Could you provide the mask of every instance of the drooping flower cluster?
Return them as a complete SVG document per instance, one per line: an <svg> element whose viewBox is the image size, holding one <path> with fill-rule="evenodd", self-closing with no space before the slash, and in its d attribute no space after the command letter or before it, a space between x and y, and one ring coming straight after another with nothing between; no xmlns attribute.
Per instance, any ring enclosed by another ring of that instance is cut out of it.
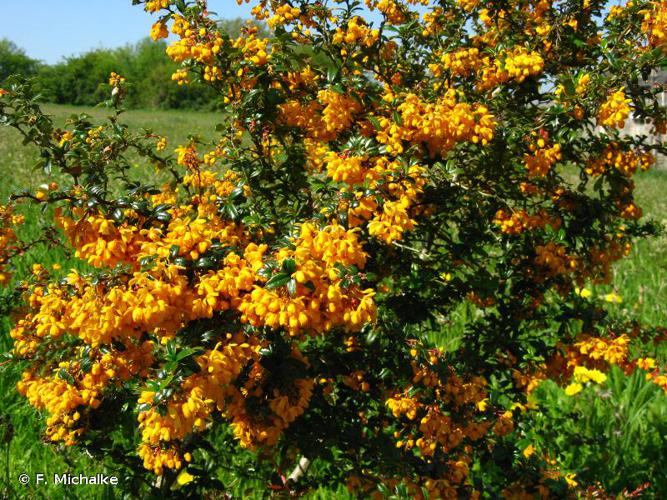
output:
<svg viewBox="0 0 667 500"><path fill-rule="evenodd" d="M59 223L75 250L75 256L85 260L90 264L98 268L107 267L113 268L118 264L134 265L136 270L136 263L135 258L141 246L146 240L136 225L125 223L119 227L110 219L101 214L85 214L83 209L75 209L72 214L74 218L60 215L60 211L56 216Z"/></svg>
<svg viewBox="0 0 667 500"><path fill-rule="evenodd" d="M152 350L154 345L149 341L137 343L133 342L125 342L122 349L107 351L83 348L78 351L80 357L68 362L61 362L49 372L26 371L18 385L19 392L24 395L33 406L48 413L46 435L50 441L60 441L72 446L90 424L91 411L99 408L104 399L104 392L138 375L144 375L153 362ZM14 337L19 333L15 330Z"/></svg>
<svg viewBox="0 0 667 500"><path fill-rule="evenodd" d="M353 266L360 270L364 268L367 254L363 251L356 232L352 230L347 231L338 225L332 225L318 230L314 225L306 223L301 226L299 237L294 240L294 249L280 249L275 256L276 261L282 264L286 261L293 263L294 269L290 269L293 291L280 287L271 288L256 286L239 307L243 320L255 326L265 325L274 328L282 327L293 336L308 332L322 332L340 326L349 331L358 331L363 324L374 321L376 312L372 289L363 290L349 283L341 269Z"/></svg>
<svg viewBox="0 0 667 500"><path fill-rule="evenodd" d="M404 152L407 147L405 143L418 145L426 144L430 157L438 155L443 156L458 143L465 141L485 145L494 137L495 121L488 109L482 105L472 106L466 103L457 102L455 90L451 89L444 93L444 97L435 103L424 102L416 94L407 94L401 100L396 109L400 116L400 124L388 118L379 119L381 129L377 135L377 140L385 145L388 153L396 156Z"/></svg>
<svg viewBox="0 0 667 500"><path fill-rule="evenodd" d="M225 401L232 389L230 385L236 379L247 364L258 359L259 345L252 343L257 341L240 334L233 335L229 334L224 342L219 344L195 359L200 371L186 378L183 382L177 395L172 396L168 401L156 401L156 391L143 391L137 403L149 407L139 414L142 442L138 450L146 468L152 470L157 474L162 474L165 467L172 469L180 469L184 461L188 461L187 452L181 452L180 443L190 434L204 430L210 424L211 414L215 411L225 411L226 405Z"/></svg>
<svg viewBox="0 0 667 500"><path fill-rule="evenodd" d="M642 11L643 17L642 30L647 36L650 47L655 48L664 48L667 44L667 7L664 2L656 1L649 3L648 8Z"/></svg>
<svg viewBox="0 0 667 500"><path fill-rule="evenodd" d="M529 149L532 153L524 155L524 162L530 177L545 177L553 165L561 159L561 149L558 143L548 146L547 142L543 137L539 137L535 141L530 143Z"/></svg>
<svg viewBox="0 0 667 500"><path fill-rule="evenodd" d="M599 125L615 128L623 128L628 117L632 109L630 104L632 100L626 97L624 89L622 88L608 95L607 100L600 106L597 116L597 121Z"/></svg>
<svg viewBox="0 0 667 500"><path fill-rule="evenodd" d="M348 46L352 46L357 44L368 47L377 42L379 35L379 30L369 28L363 20L359 17L354 17L349 20L346 27L337 29L333 36L332 42L336 45L340 45L344 44ZM346 49L341 49L342 53L346 53Z"/></svg>
<svg viewBox="0 0 667 500"><path fill-rule="evenodd" d="M450 72L451 76L467 76L478 69L481 66L482 62L479 58L479 49L475 48L471 48L469 49L458 49L457 51L443 54L440 59L443 68ZM436 73L438 72L438 66L431 69Z"/></svg>
<svg viewBox="0 0 667 500"><path fill-rule="evenodd" d="M14 214L12 208L8 206L0 206L0 285L8 284L11 276L7 267L12 248L17 239L14 227L23 223L24 216Z"/></svg>
<svg viewBox="0 0 667 500"><path fill-rule="evenodd" d="M354 115L360 112L362 108L358 98L342 94L333 90L326 89L318 92L317 99L304 104L297 100L290 101L280 106L281 119L289 126L301 128L312 138L327 142L333 140L341 133L350 127L353 121Z"/></svg>
<svg viewBox="0 0 667 500"><path fill-rule="evenodd" d="M550 275L555 276L572 272L577 266L577 259L567 254L567 250L565 246L553 242L549 242L545 245L538 245L535 249L536 256L535 263L543 268Z"/></svg>
<svg viewBox="0 0 667 500"><path fill-rule="evenodd" d="M639 150L624 150L617 144L613 143L606 147L600 156L593 157L587 164L586 171L589 175L597 176L609 171L610 168L615 168L623 174L630 177L636 173L638 167L643 171L648 170L655 161L655 157L650 153Z"/></svg>
<svg viewBox="0 0 667 500"><path fill-rule="evenodd" d="M502 84L509 82L514 82L521 83L530 77L540 75L544 67L544 61L542 57L539 53L531 51L521 46L517 46L510 50L505 50L498 58L494 59L486 57L480 67L480 74L478 88L484 90L492 89Z"/></svg>
<svg viewBox="0 0 667 500"><path fill-rule="evenodd" d="M557 231L561 224L560 218L549 214L546 210L542 209L535 214L531 215L523 209L511 212L501 209L496 214L493 222L500 227L501 232L508 234L519 234L526 230L532 230L538 228L542 228L548 225Z"/></svg>

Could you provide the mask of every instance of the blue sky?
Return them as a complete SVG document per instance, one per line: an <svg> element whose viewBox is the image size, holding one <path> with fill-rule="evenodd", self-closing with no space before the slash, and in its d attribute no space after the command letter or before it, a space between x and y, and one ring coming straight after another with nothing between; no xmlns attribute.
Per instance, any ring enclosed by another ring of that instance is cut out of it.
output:
<svg viewBox="0 0 667 500"><path fill-rule="evenodd" d="M133 43L148 35L153 21L155 17L143 11L142 6L131 6L131 0L32 0L10 1L5 0L0 7L0 39L8 38L26 51L30 57L49 63L55 63L65 56L80 54L94 48L113 48L129 43ZM209 0L209 10L216 12L221 18L249 17L250 6L245 4L239 8L235 0Z"/></svg>

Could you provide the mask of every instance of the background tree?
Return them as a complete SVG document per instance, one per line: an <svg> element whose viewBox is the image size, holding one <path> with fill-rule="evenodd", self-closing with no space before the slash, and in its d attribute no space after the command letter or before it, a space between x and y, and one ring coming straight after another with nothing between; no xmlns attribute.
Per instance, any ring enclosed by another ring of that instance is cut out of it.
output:
<svg viewBox="0 0 667 500"><path fill-rule="evenodd" d="M0 42L0 83L12 74L21 74L27 76L35 75L40 67L39 62L28 57L23 50L7 39L2 39Z"/></svg>

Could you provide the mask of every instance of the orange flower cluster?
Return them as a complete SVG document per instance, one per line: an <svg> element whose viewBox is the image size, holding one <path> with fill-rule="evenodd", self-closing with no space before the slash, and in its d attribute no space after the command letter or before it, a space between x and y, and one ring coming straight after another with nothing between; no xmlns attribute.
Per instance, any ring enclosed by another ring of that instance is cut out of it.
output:
<svg viewBox="0 0 667 500"><path fill-rule="evenodd" d="M561 160L561 149L560 145L556 143L549 147L546 140L541 136L529 145L530 154L525 154L523 160L530 177L545 177L554 164Z"/></svg>
<svg viewBox="0 0 667 500"><path fill-rule="evenodd" d="M543 71L544 66L544 62L541 56L535 52L529 52L525 47L516 47L506 54L503 68L507 75L507 77L503 75L501 79L507 78L513 80L519 83L523 82L527 77L538 75Z"/></svg>
<svg viewBox="0 0 667 500"><path fill-rule="evenodd" d="M156 41L165 38L169 36L167 25L163 21L158 21L152 25L150 33L151 38Z"/></svg>
<svg viewBox="0 0 667 500"><path fill-rule="evenodd" d="M448 371L450 378L445 385L436 371L442 367L441 353L435 352L430 355L429 362L424 364L412 360L413 384L420 389L424 396L431 390L437 395L436 400L450 409L462 413L461 420L457 423L443 415L440 408L429 403L422 402L418 396L410 396L406 393L398 394L385 401L395 418L407 418L407 426L396 437L404 438L397 442L397 447L411 448L416 445L425 457L432 456L435 449L441 447L448 452L459 445L465 437L477 441L489 428L492 424L486 421L477 423L474 415L484 411L487 394L484 388L486 381L478 376L465 382L450 369ZM420 422L417 429L411 428L409 421ZM449 431L440 425L433 425L435 421L445 422ZM421 439L416 437L421 434Z"/></svg>
<svg viewBox="0 0 667 500"><path fill-rule="evenodd" d="M248 35L239 36L233 43L233 47L241 50L243 58L254 66L262 66L268 63L271 58L271 54L268 52L268 39L262 38L258 38L254 32L256 32L257 28L249 28L248 31L249 31Z"/></svg>
<svg viewBox="0 0 667 500"><path fill-rule="evenodd" d="M605 363L612 364L623 364L628 360L630 337L626 334L622 334L614 338L609 339L585 336L575 343L572 348L568 352L568 366L591 366L604 367Z"/></svg>
<svg viewBox="0 0 667 500"><path fill-rule="evenodd" d="M569 273L573 271L577 268L577 259L568 255L566 249L563 245L557 244L553 242L549 242L545 245L540 245L535 248L536 254L535 263L544 269L549 276L556 276Z"/></svg>
<svg viewBox="0 0 667 500"><path fill-rule="evenodd" d="M219 51L223 43L222 37L218 34L215 38L211 39L206 34L202 34L191 29L184 18L176 18L172 27L172 32L178 35L181 38L166 48L167 54L174 62L181 62L187 59L193 59L198 62L208 65L213 64L215 56Z"/></svg>
<svg viewBox="0 0 667 500"><path fill-rule="evenodd" d="M327 133L323 134L327 137L335 137L342 131L347 129L352 125L354 115L360 112L362 108L360 102L350 96L344 95L332 90L320 90L317 96L320 103L324 106L322 110L322 122Z"/></svg>
<svg viewBox="0 0 667 500"><path fill-rule="evenodd" d="M333 152L328 152L323 159L326 165L328 176L336 182L343 182L350 185L361 184L367 179L372 181L371 171L362 165L368 159L360 156L351 156L345 157Z"/></svg>
<svg viewBox="0 0 667 500"><path fill-rule="evenodd" d="M386 145L387 153L395 156L405 152L404 142L416 145L426 144L431 157L443 156L459 142L467 141L486 145L493 137L495 122L487 108L481 105L472 106L467 103L457 102L455 90L449 89L440 100L434 103L423 102L416 94L407 94L396 108L401 117L400 125L387 118L379 119L381 129L377 134L377 140Z"/></svg>
<svg viewBox="0 0 667 500"><path fill-rule="evenodd" d="M468 12L470 12L474 10L479 4L481 0L456 0L456 3L463 9Z"/></svg>
<svg viewBox="0 0 667 500"><path fill-rule="evenodd" d="M50 441L61 441L68 445L75 444L77 437L83 433L88 424L87 414L101 405L105 389L121 383L146 372L153 362L152 350L154 345L149 341L141 343L127 342L122 350L100 351L96 349L86 353L88 359L93 361L87 369L81 361L61 362L52 372L40 373L26 371L17 385L19 392L27 398L32 406L48 411L46 435Z"/></svg>
<svg viewBox="0 0 667 500"><path fill-rule="evenodd" d="M481 91L490 90L502 84L512 82L521 83L530 77L540 75L544 69L544 61L541 55L522 46L516 46L511 49L504 49L496 56L486 55L480 43L482 39L478 39L473 47L460 48L450 52L446 52L439 56L438 62L429 64L429 68L435 77L440 77L444 70L452 77L466 78L473 77L476 89ZM485 41L492 48L494 43L490 41Z"/></svg>
<svg viewBox="0 0 667 500"><path fill-rule="evenodd" d="M22 215L15 215L12 208L8 206L4 206L0 205L0 285L4 285L9 282L11 275L7 269L7 265L9 260L9 253L17 238L13 227L23 223L24 219Z"/></svg>
<svg viewBox="0 0 667 500"><path fill-rule="evenodd" d="M426 170L417 164L407 168L398 161L388 161L385 157L371 158L356 156L345 156L332 152L322 154L321 163L326 164L327 173L333 180L349 184L342 191L345 195L337 207L342 211L347 210L350 227L356 227L367 221L369 234L388 244L402 239L405 232L413 229L416 223L409 213L427 183ZM379 211L381 201L383 203Z"/></svg>
<svg viewBox="0 0 667 500"><path fill-rule="evenodd" d="M450 369L445 368L448 374L446 384L437 372L443 368L441 354L435 351L430 354L428 361L423 363L413 360L412 367L414 375L410 391L398 392L386 400L386 404L396 421L394 434L397 449L411 450L428 464L437 453L446 453L452 457L447 463L451 466L445 476L437 479L422 477L410 483L416 496L421 499L420 486L425 486L430 494L440 495L444 498L455 498L457 489L463 485L469 473L468 466L471 462L469 444L481 439L491 430L497 435L505 435L513 429L512 411L503 412L498 418L488 418L486 381L479 376L464 381ZM413 356L417 356L417 350L412 350Z"/></svg>
<svg viewBox="0 0 667 500"><path fill-rule="evenodd" d="M626 98L624 88L621 88L608 96L606 101L599 108L597 116L597 124L612 128L623 128L625 125L625 121L628 117L632 109L631 104L633 100Z"/></svg>
<svg viewBox="0 0 667 500"><path fill-rule="evenodd" d="M170 17L173 21L171 31L180 38L167 47L166 54L175 62L193 61L204 66L204 71L208 81L212 81L221 78L222 70L216 62L216 58L224 42L220 33L210 33L204 29L195 29L183 16L175 15ZM151 30L151 37L156 40L168 37L166 20L160 20L154 24ZM181 84L189 83L188 76L189 68L178 68L171 78Z"/></svg>
<svg viewBox="0 0 667 500"><path fill-rule="evenodd" d="M481 67L483 62L480 57L478 48L473 48L459 49L453 52L443 54L440 59L442 66L453 76L468 76L472 73L477 71ZM431 68L438 77L438 65Z"/></svg>
<svg viewBox="0 0 667 500"><path fill-rule="evenodd" d="M363 270L367 256L363 250L355 230L347 230L336 224L327 226L319 230L313 224L303 223L299 236L293 240L294 250L283 248L275 256L277 262L292 260L296 266L291 276L295 283L293 293L282 287L274 289L256 286L239 306L244 321L256 326L282 327L293 336L306 332L323 332L339 326L350 332L358 331L362 325L375 320L376 310L371 289L362 290L357 286L347 283L338 266L354 266Z"/></svg>
<svg viewBox="0 0 667 500"><path fill-rule="evenodd" d="M376 4L378 10L383 14L388 24L393 25L398 25L404 23L407 19L406 13L401 3L390 0L378 0ZM368 0L366 0L367 4Z"/></svg>
<svg viewBox="0 0 667 500"><path fill-rule="evenodd" d="M278 387L273 384L267 372L261 364L254 362L250 368L247 381L239 388L219 379L212 380L211 393L212 403L230 422L230 426L241 446L251 449L261 446L270 446L276 444L282 432L308 408L314 385L313 380L301 378L295 379L289 384ZM308 367L308 360L294 347L291 353L291 358ZM203 372L214 372L216 368L203 366ZM219 356L214 362L219 364L224 362L224 358ZM254 346L252 356L255 362L257 346Z"/></svg>
<svg viewBox="0 0 667 500"><path fill-rule="evenodd" d="M83 209L77 208L73 210L74 219L63 215L60 209L56 214L56 219L62 229L75 250L75 256L85 260L90 264L98 268L107 267L112 268L119 264L126 264L138 270L138 265L135 258L142 245L147 241L137 226L126 222L118 227L114 221L99 213L95 214L86 213Z"/></svg>
<svg viewBox="0 0 667 500"><path fill-rule="evenodd" d="M19 322L12 332L15 342L14 351L23 356L34 353L42 340L52 340L66 333L78 338L86 344L95 347L130 338L138 339L142 332L149 331L164 339L172 337L190 315L192 295L187 289L187 279L180 275L176 266L160 266L150 272L135 271L125 284L112 285L96 284L74 272L69 274L65 284L51 284L46 287L35 285L29 298L29 303L34 312Z"/></svg>
<svg viewBox="0 0 667 500"><path fill-rule="evenodd" d="M650 380L661 388L667 393L667 369L663 366L661 371L653 358L640 358L635 361L636 368L646 371L646 380Z"/></svg>
<svg viewBox="0 0 667 500"><path fill-rule="evenodd" d="M297 100L292 100L279 106L281 121L290 126L304 129L309 137L325 142L333 140L352 125L354 116L361 111L362 107L359 100L348 95L344 95L333 90L327 89L319 91L317 95L318 99L305 104Z"/></svg>
<svg viewBox="0 0 667 500"><path fill-rule="evenodd" d="M140 405L146 405L150 408L141 412L138 417L140 423L142 443L139 448L139 455L144 461L144 466L158 474L162 474L164 468L179 469L182 465L181 455L179 443L190 434L204 430L210 422L210 417L214 410L224 411L226 398L230 390L229 384L236 379L245 365L258 358L259 345L251 338L240 334L230 335L224 344L220 343L212 350L206 352L195 360L201 371L186 378L177 394L167 401L165 412L158 411L158 404L155 400L156 392L144 391L138 401Z"/></svg>
<svg viewBox="0 0 667 500"><path fill-rule="evenodd" d="M521 46L516 46L510 50L504 50L499 57L493 60L489 57L484 58L480 67L479 81L476 86L481 90L487 90L492 89L498 85L512 81L521 83L528 78L534 76L541 74L544 68L544 60L540 54Z"/></svg>
<svg viewBox="0 0 667 500"><path fill-rule="evenodd" d="M388 201L384 203L381 215L377 216L369 222L368 227L369 234L383 241L388 244L402 239L404 233L413 229L416 223L407 212L411 203L409 199L404 197L396 201Z"/></svg>
<svg viewBox="0 0 667 500"><path fill-rule="evenodd" d="M502 233L515 235L519 234L526 230L533 230L538 228L542 228L548 225L557 231L561 224L561 219L557 216L551 215L544 208L532 215L527 212L523 209L516 211L509 211L501 209L496 214L493 222L498 225Z"/></svg>
<svg viewBox="0 0 667 500"><path fill-rule="evenodd" d="M152 13L158 12L160 10L168 8L171 2L170 0L147 0L144 7L145 11Z"/></svg>
<svg viewBox="0 0 667 500"><path fill-rule="evenodd" d="M636 220L640 219L643 215L643 209L631 201L627 202L618 201L616 204L618 208L620 217L624 219L632 220Z"/></svg>
<svg viewBox="0 0 667 500"><path fill-rule="evenodd" d="M273 15L265 21L272 30L279 26L290 23L296 19L300 18L301 10L298 8L285 4L280 6L273 11Z"/></svg>
<svg viewBox="0 0 667 500"><path fill-rule="evenodd" d="M143 230L146 240L141 246L138 257L156 256L165 259L174 254L188 258L195 261L212 246L214 240L234 244L240 242L243 236L242 231L236 224L225 221L218 217L204 213L196 216L185 216L172 219L166 229L161 231L157 229ZM205 203L198 207L201 212L205 212L208 207Z"/></svg>
<svg viewBox="0 0 667 500"><path fill-rule="evenodd" d="M595 157L587 162L585 170L588 175L597 176L607 172L609 168L615 168L626 176L630 177L636 173L638 167L643 171L648 170L655 161L655 157L650 152L640 151L625 151L619 147L618 143L611 143L603 152L599 157Z"/></svg>
<svg viewBox="0 0 667 500"><path fill-rule="evenodd" d="M344 44L349 46L354 45L359 45L369 47L376 43L379 37L379 30L369 28L366 24L364 20L357 16L350 19L347 24L346 29L338 28L334 34L332 42L336 45L340 45Z"/></svg>
<svg viewBox="0 0 667 500"><path fill-rule="evenodd" d="M109 81L108 82L110 86L115 87L119 87L125 82L125 78L118 74L114 72L113 71L110 75Z"/></svg>
<svg viewBox="0 0 667 500"><path fill-rule="evenodd" d="M649 46L653 48L660 48L664 49L667 43L667 6L664 2L658 1L649 2L648 8L642 11L643 19L641 27L648 39Z"/></svg>

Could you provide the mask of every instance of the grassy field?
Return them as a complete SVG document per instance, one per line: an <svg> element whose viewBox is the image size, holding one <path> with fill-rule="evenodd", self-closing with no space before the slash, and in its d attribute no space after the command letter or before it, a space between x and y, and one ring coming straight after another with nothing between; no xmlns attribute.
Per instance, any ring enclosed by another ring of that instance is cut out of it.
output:
<svg viewBox="0 0 667 500"><path fill-rule="evenodd" d="M41 425L36 413L15 391L15 384L20 374L18 367L0 361L0 413L11 417L15 430L15 437L11 443L9 469L0 460L0 498L7 473L11 484L16 488L18 475L25 472L33 476L39 472L50 474L67 472L92 474L102 469L94 460L41 444ZM667 326L667 236L663 235L638 243L629 257L617 265L613 285L596 288L594 293L602 294L613 290L623 298L623 303L610 305L615 315L626 318L634 318L648 324ZM44 173L31 169L38 159L38 152L33 148L22 146L19 135L11 130L0 127L0 203L6 203L8 194L19 189L34 189L47 180ZM169 138L170 148L187 141L187 134L197 134L209 139L220 116L212 113L191 113L176 111L133 111L126 114L123 120L130 125L151 128ZM667 225L667 170L655 170L636 176L637 198L646 215ZM30 486L21 489L27 498L118 498L119 490L85 487L65 489L51 485L34 488ZM62 250L36 247L22 262L17 273L21 274L34 262L50 265L64 260ZM86 112L98 120L105 116L106 110L47 105L45 110L54 116L58 125L63 125L68 116L74 113ZM40 218L45 216L35 207L23 207L27 222L21 229L22 236L37 237ZM0 353L10 350L10 341L7 334L11 318L0 318ZM455 323L464 324L467 310L461 309Z"/></svg>
<svg viewBox="0 0 667 500"><path fill-rule="evenodd" d="M667 326L667 235L663 233L657 237L639 242L635 245L629 257L616 264L612 288L623 298L623 305L618 312L621 316L638 319L648 324ZM636 176L637 198L646 215L667 227L667 170L654 170Z"/></svg>

